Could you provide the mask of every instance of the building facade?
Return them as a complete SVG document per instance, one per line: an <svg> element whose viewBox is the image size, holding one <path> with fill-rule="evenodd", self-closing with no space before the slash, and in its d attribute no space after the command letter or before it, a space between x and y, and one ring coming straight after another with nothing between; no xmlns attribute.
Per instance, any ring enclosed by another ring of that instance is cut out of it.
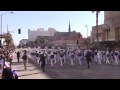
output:
<svg viewBox="0 0 120 90"><path fill-rule="evenodd" d="M115 47L113 48L120 47L119 45L120 43L120 11L105 11L104 14L104 24L100 25L98 25L98 31L99 35L98 38L98 42L102 44L101 45L107 44L107 46L111 46L112 47L110 48ZM94 26L92 27L91 38L91 44L96 43L97 42L96 33L96 26ZM110 31L107 31L108 28Z"/></svg>
<svg viewBox="0 0 120 90"><path fill-rule="evenodd" d="M29 28L28 33L28 38L29 44L31 47L38 46L38 44L36 44L37 40L36 42L34 41L38 38L44 38L45 40L45 45L44 43L45 47L47 45L56 46L69 47L73 47L77 48L79 47L86 48L85 40L82 36L80 32L76 32L75 30L73 31L71 31L70 23L69 21L68 32L59 32L57 31L53 28L47 28L49 29L45 31L44 28L37 29L37 31L31 31ZM39 44L40 46L40 43Z"/></svg>
<svg viewBox="0 0 120 90"><path fill-rule="evenodd" d="M54 28L48 28L48 30L44 30L44 28L40 28L36 30L30 30L29 28L28 33L28 40L31 41L35 41L38 36L54 36L54 35L56 31Z"/></svg>
<svg viewBox="0 0 120 90"><path fill-rule="evenodd" d="M24 39L20 40L20 41L19 45L22 46L27 44L28 43L28 39Z"/></svg>

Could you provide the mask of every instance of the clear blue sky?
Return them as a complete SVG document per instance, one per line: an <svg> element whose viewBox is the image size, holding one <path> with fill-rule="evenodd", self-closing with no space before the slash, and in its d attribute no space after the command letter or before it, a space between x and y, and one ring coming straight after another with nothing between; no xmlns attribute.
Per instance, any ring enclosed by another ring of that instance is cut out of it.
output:
<svg viewBox="0 0 120 90"><path fill-rule="evenodd" d="M9 31L15 31L15 33L11 33L13 36L14 42L17 44L19 44L19 41L22 39L27 39L28 37L28 29L35 30L38 28L45 28L46 31L49 27L52 27L56 29L58 31L68 31L69 20L70 20L71 28L72 31L75 30L78 32L79 32L85 37L87 36L87 27L86 29L85 25L88 25L89 34L88 35L90 35L90 31L92 30L92 26L95 26L96 24L96 18L95 13L93 13L90 11L14 11L13 10L14 14L10 14L10 13L3 15L3 32L7 32L7 25L8 23ZM104 11L101 11L99 15L99 24L103 24L104 20ZM18 34L18 32L14 30L18 30L19 27L22 31L21 30L21 34ZM0 11L0 14L7 12L8 11Z"/></svg>

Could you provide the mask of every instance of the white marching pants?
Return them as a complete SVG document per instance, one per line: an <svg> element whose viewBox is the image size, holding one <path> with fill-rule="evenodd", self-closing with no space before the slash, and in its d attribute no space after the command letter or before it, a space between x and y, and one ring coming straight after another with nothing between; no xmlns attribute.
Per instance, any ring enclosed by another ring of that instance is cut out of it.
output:
<svg viewBox="0 0 120 90"><path fill-rule="evenodd" d="M115 60L114 63L117 64L118 64L119 58L118 60L118 56L115 56Z"/></svg>
<svg viewBox="0 0 120 90"><path fill-rule="evenodd" d="M78 56L79 64L82 65L81 61L82 57Z"/></svg>
<svg viewBox="0 0 120 90"><path fill-rule="evenodd" d="M48 58L45 58L45 62L47 65L48 59Z"/></svg>
<svg viewBox="0 0 120 90"><path fill-rule="evenodd" d="M110 64L109 57L106 57L106 64Z"/></svg>
<svg viewBox="0 0 120 90"><path fill-rule="evenodd" d="M98 60L98 64L101 64L101 58L99 56Z"/></svg>
<svg viewBox="0 0 120 90"><path fill-rule="evenodd" d="M63 59L64 57L64 63L66 63L66 55L64 55Z"/></svg>
<svg viewBox="0 0 120 90"><path fill-rule="evenodd" d="M51 65L53 68L53 60L55 59L51 58L50 59Z"/></svg>
<svg viewBox="0 0 120 90"><path fill-rule="evenodd" d="M94 59L97 63L98 60L97 55L95 55L95 59Z"/></svg>
<svg viewBox="0 0 120 90"><path fill-rule="evenodd" d="M39 64L40 57L39 59L39 57L35 58L37 59L37 64Z"/></svg>
<svg viewBox="0 0 120 90"><path fill-rule="evenodd" d="M70 58L71 65L74 65L73 58Z"/></svg>
<svg viewBox="0 0 120 90"><path fill-rule="evenodd" d="M57 59L55 54L54 57L55 65L57 63Z"/></svg>
<svg viewBox="0 0 120 90"><path fill-rule="evenodd" d="M60 57L60 65L63 66L63 57Z"/></svg>
<svg viewBox="0 0 120 90"><path fill-rule="evenodd" d="M57 55L57 62L61 61L60 60L60 55Z"/></svg>

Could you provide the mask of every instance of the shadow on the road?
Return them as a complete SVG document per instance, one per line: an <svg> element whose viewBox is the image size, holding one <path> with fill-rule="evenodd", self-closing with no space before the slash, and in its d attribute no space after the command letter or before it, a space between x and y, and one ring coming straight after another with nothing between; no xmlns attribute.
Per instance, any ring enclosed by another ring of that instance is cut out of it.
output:
<svg viewBox="0 0 120 90"><path fill-rule="evenodd" d="M16 65L16 68L20 68L24 66L19 66L17 67ZM32 65L28 65L30 66L26 66L28 67L32 67ZM19 65L19 64L18 63L18 65ZM22 65L23 65L23 64L22 63Z"/></svg>
<svg viewBox="0 0 120 90"><path fill-rule="evenodd" d="M21 70L16 70L17 72L24 71L26 70L23 69L19 69Z"/></svg>
<svg viewBox="0 0 120 90"><path fill-rule="evenodd" d="M20 63L16 62L12 62L12 65L23 65L23 62L18 62Z"/></svg>
<svg viewBox="0 0 120 90"><path fill-rule="evenodd" d="M17 76L19 77L31 75L36 74L40 74L40 71L39 73L35 73L23 75Z"/></svg>
<svg viewBox="0 0 120 90"><path fill-rule="evenodd" d="M19 69L21 70L16 70L17 72L24 71L35 71L37 69L30 69L24 70L26 69Z"/></svg>
<svg viewBox="0 0 120 90"><path fill-rule="evenodd" d="M45 72L40 72L46 74L48 76L52 79L62 79L61 75L59 73L51 71L49 68L47 68L48 70L45 69ZM37 69L41 71L42 71L42 70L39 64L37 64L33 61L29 59L28 62L33 64L36 68L35 71Z"/></svg>

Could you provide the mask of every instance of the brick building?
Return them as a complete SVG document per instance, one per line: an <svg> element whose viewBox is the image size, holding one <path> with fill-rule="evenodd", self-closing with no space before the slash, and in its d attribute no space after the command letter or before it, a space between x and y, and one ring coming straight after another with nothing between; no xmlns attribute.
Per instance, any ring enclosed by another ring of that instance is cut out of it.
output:
<svg viewBox="0 0 120 90"><path fill-rule="evenodd" d="M73 31L71 31L70 22L69 23L68 32L59 32L52 28L51 27L51 31L49 27L48 31L44 31L44 29L38 29L37 31L33 31L29 30L28 33L29 46L30 45L32 46L33 45L34 47L35 43L36 42L34 42L36 38L41 37L45 39L45 45L52 45L66 47L72 47L79 48L77 47L86 48L85 38L83 38L80 32L76 32L75 30Z"/></svg>

